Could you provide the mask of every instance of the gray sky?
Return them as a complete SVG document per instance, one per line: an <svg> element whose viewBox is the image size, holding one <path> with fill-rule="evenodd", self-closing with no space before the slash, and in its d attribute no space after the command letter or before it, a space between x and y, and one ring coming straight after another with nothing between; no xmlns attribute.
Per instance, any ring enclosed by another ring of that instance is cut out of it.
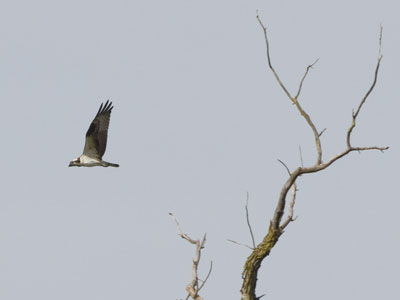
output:
<svg viewBox="0 0 400 300"><path fill-rule="evenodd" d="M272 59L283 81L293 91L306 66L319 57L319 62L306 80L301 101L319 129L328 128L322 138L324 160L345 148L345 137L352 111L371 84L377 56L379 23L384 25L383 59L377 86L359 118L352 140L355 146L390 145L389 152L353 153L322 173L302 177L298 182L297 221L289 226L259 273L258 294L266 293L269 299L389 299L398 294L398 282L400 242L398 211L397 170L399 165L398 78L400 45L398 12L400 8L396 1L171 1L2 1L0 8L0 79L2 155L0 201L0 298L10 300L178 299L186 297L184 288L191 278L192 246L178 237L175 225L168 215L171 210L176 214L185 232L198 239L206 231L209 239L201 261L200 274L206 274L211 258L215 267L202 295L208 299L239 299L242 266L250 252L245 248L228 243L227 238L250 244L244 212L246 190L250 193L251 220L258 243L265 234L281 187L287 175L277 159L283 160L292 169L299 165L298 148L301 144L305 165L316 162L312 133L280 89L267 68L263 36L255 17L256 8L269 30ZM114 103L105 160L121 164L121 168L67 168L68 162L82 153L85 133L100 104L108 98Z"/></svg>

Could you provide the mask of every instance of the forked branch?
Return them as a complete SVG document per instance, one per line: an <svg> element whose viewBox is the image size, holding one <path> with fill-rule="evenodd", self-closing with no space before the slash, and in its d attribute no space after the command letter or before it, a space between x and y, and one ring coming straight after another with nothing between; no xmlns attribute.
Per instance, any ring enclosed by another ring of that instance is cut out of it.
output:
<svg viewBox="0 0 400 300"><path fill-rule="evenodd" d="M243 246L252 250L254 250L256 247L255 240L252 228L250 222L248 207L249 198L249 194L247 191L246 203L245 205L246 219L248 227L252 242L252 247L245 244L240 243L230 239L227 239L227 241L231 242L238 245Z"/></svg>
<svg viewBox="0 0 400 300"><path fill-rule="evenodd" d="M257 19L263 30L266 44L266 54L269 67L282 89L304 118L314 134L317 153L317 160L315 164L309 167L299 166L294 171L290 172L286 165L282 162L289 174L289 178L286 181L281 190L275 211L269 227L268 232L264 239L253 251L247 260L242 274L243 282L241 290L242 300L255 300L260 299L255 294L258 271L264 258L268 256L270 252L277 242L283 231L294 219L293 214L296 196L296 181L298 177L304 174L315 173L323 170L327 168L335 162L351 152L356 151L360 152L364 151L375 150L383 151L389 149L389 147L370 146L366 147L355 147L351 146L351 135L356 123L356 120L361 110L367 99L375 87L382 57L381 51L382 31L382 27L380 28L379 41L379 51L377 63L375 70L373 82L365 95L362 99L355 113L352 114L352 122L346 134L346 149L334 156L326 162L322 162L322 150L320 138L325 129L319 133L316 128L310 117L303 109L298 100L302 89L303 83L309 71L318 60L308 66L299 84L298 90L295 97L292 97L290 93L279 77L271 62L269 44L266 28L257 14ZM287 217L282 221L285 210L287 194L292 188L291 199L289 204Z"/></svg>
<svg viewBox="0 0 400 300"><path fill-rule="evenodd" d="M347 147L351 149L350 137L351 139L351 134L353 130L356 125L356 119L361 110L362 107L373 90L375 86L377 81L380 64L382 57L383 57L381 52L382 42L382 34L383 28L384 27L380 26L379 45L378 59L377 64L375 70L373 82L365 95L361 101L355 113L353 111L352 116L352 123L347 133Z"/></svg>
<svg viewBox="0 0 400 300"><path fill-rule="evenodd" d="M322 150L320 138L320 134L319 133L307 112L303 109L298 100L302 89L303 83L310 69L317 63L319 59L318 59L313 63L307 67L305 73L302 78L299 85L298 91L295 97L292 97L290 93L286 87L283 83L272 65L270 54L270 50L268 38L267 33L267 29L262 22L258 14L256 17L263 30L266 45L266 49L268 65L275 77L279 84L291 101L296 107L300 113L304 118L312 130L314 135L317 152L317 160L316 165L321 164L322 160Z"/></svg>
<svg viewBox="0 0 400 300"><path fill-rule="evenodd" d="M314 66L319 60L319 58L315 60L312 64L307 66L306 70L300 82L297 94L296 95L295 97L297 100L300 95L302 89L303 83L305 79L308 74L309 70L314 67Z"/></svg>
<svg viewBox="0 0 400 300"><path fill-rule="evenodd" d="M201 255L201 251L204 247L206 240L206 233L201 240L194 240L184 233L183 232L178 221L173 213L169 213L175 222L177 226L178 231L178 235L182 238L186 240L190 243L196 245L195 256L193 260L192 273L192 281L186 286L186 290L188 293L187 300L190 296L194 300L204 300L198 293L203 287L210 275L212 270L212 261L211 263L209 272L204 281L199 285L200 280L198 276L198 267L200 260Z"/></svg>

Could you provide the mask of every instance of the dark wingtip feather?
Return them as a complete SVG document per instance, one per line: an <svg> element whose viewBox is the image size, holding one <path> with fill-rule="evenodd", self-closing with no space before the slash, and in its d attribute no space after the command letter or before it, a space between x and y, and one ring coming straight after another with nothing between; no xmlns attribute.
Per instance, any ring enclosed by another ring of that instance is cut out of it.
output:
<svg viewBox="0 0 400 300"><path fill-rule="evenodd" d="M96 115L96 116L99 115L103 107L103 103L101 103L101 105Z"/></svg>
<svg viewBox="0 0 400 300"><path fill-rule="evenodd" d="M101 105L96 116L106 113L111 113L111 112L113 108L112 103L112 101L107 100L105 104L103 106L103 102Z"/></svg>
<svg viewBox="0 0 400 300"><path fill-rule="evenodd" d="M112 102L108 100L107 101L108 105L106 105L105 110L105 112L111 111L112 107L111 109L112 103Z"/></svg>

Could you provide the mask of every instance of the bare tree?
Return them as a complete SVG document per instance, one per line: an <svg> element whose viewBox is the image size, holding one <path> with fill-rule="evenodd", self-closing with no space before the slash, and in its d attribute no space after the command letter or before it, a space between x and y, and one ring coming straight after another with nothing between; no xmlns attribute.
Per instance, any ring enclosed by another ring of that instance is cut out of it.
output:
<svg viewBox="0 0 400 300"><path fill-rule="evenodd" d="M317 62L317 60L306 68L305 72L301 79L295 97L291 94L278 75L272 64L270 56L270 48L267 33L267 29L257 14L257 19L263 31L266 45L266 53L268 65L278 83L291 102L303 117L313 132L317 154L316 163L309 167L300 166L292 171L282 162L289 174L289 177L284 184L282 188L279 196L274 214L270 223L268 232L260 244L258 244L247 259L244 268L242 275L243 281L241 290L242 300L253 300L260 299L256 295L257 274L262 262L269 254L272 249L278 241L284 230L293 220L293 216L296 194L296 180L301 176L305 174L316 173L326 169L336 161L344 157L354 151L359 151L377 150L384 151L390 147L367 146L369 147L354 147L351 143L351 135L356 125L357 118L364 104L376 85L380 65L382 57L381 51L382 31L382 27L380 28L378 57L372 84L361 101L356 111L352 113L351 125L349 127L346 136L346 149L324 162L322 158L322 147L320 138L324 130L318 131L309 114L304 110L299 101L300 96L303 84L309 72ZM291 200L289 203L287 217L283 219L289 190L291 190Z"/></svg>
<svg viewBox="0 0 400 300"><path fill-rule="evenodd" d="M371 150L385 151L390 147L369 146L365 147L356 147L351 145L351 135L356 125L356 121L359 114L367 99L375 87L382 58L381 50L382 34L382 27L380 28L378 57L372 83L364 96L361 100L355 112L353 111L350 125L345 136L346 148L341 152L324 162L320 136L324 133L325 129L318 131L309 114L304 110L299 101L303 84L309 72L318 61L318 60L307 66L304 74L300 80L295 96L291 94L278 75L272 64L270 56L270 48L266 28L257 13L257 19L263 31L266 45L266 54L268 66L272 72L278 83L291 102L295 106L310 128L314 136L317 155L315 164L311 166L303 166L303 160L301 159L301 165L292 171L287 167L285 163L279 160L288 172L288 178L281 189L273 217L270 222L269 229L266 235L260 243L256 245L249 219L248 208L248 194L245 207L247 223L252 240L252 246L245 245L229 239L229 241L239 245L244 246L252 250L252 252L245 263L242 275L241 300L257 300L261 298L256 296L257 275L262 262L268 256L287 226L296 219L293 217L297 190L296 181L299 177L305 174L317 173L327 168L335 162L340 159L355 151L359 152ZM204 246L206 238L205 234L202 240L194 240L182 232L178 222L174 216L170 214L174 219L178 228L178 234L184 239L196 246L196 253L193 263L193 278L186 288L188 294L186 299L191 298L197 300L203 300L198 293L208 278L211 271L212 263L208 274L203 283L199 287L199 281L197 273L201 250ZM286 202L290 190L290 200L288 204ZM286 210L286 217L283 218ZM299 149L301 157L301 147Z"/></svg>

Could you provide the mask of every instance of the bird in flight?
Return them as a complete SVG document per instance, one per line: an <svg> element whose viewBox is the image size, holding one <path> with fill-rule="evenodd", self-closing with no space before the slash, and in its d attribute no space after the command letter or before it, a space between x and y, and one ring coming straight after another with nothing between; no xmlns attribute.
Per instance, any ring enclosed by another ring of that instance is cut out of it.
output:
<svg viewBox="0 0 400 300"><path fill-rule="evenodd" d="M83 154L70 162L69 167L77 166L78 167L92 167L96 166L109 167L119 167L118 164L111 163L101 160L105 152L107 143L107 136L110 119L111 112L113 108L112 103L108 99L103 107L103 102L99 109L86 134L86 139Z"/></svg>

